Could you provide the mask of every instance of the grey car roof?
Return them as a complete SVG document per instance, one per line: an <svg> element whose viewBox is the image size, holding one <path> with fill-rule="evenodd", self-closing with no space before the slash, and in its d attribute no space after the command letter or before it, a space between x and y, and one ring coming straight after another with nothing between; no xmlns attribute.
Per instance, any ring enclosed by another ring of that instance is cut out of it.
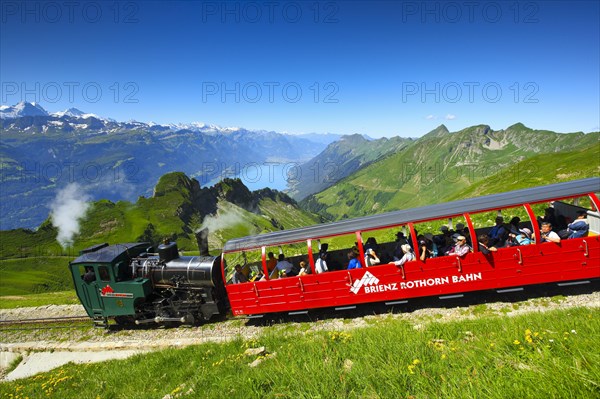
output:
<svg viewBox="0 0 600 399"><path fill-rule="evenodd" d="M466 213L478 212L516 206L526 203L534 203L546 200L563 198L587 194L593 192L600 192L600 177L590 178L548 185L467 199L403 210L321 224L300 228L279 231L229 240L224 247L224 252L228 252L265 246L271 246L319 238L351 233L359 231L405 224L409 222L416 222L460 215Z"/></svg>

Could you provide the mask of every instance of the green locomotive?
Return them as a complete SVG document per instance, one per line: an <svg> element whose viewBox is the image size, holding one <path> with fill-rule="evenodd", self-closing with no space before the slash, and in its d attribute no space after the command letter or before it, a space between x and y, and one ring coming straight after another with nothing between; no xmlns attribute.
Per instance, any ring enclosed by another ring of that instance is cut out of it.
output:
<svg viewBox="0 0 600 399"><path fill-rule="evenodd" d="M207 320L218 314L224 314L228 308L227 298L222 278L221 267L221 257L210 256L207 251L201 251L201 256L180 256L176 245L173 241L158 245L157 252L147 243L101 244L82 250L79 257L72 261L69 265L77 294L87 313L93 320L96 325L107 327L109 318L113 318L119 324L170 323L194 323L201 320Z"/></svg>

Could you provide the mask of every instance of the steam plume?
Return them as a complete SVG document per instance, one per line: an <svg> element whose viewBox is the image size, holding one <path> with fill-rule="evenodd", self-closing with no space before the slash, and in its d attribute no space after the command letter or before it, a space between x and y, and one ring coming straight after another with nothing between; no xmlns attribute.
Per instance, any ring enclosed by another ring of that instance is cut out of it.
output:
<svg viewBox="0 0 600 399"><path fill-rule="evenodd" d="M52 224L58 229L58 234L57 239L62 247L65 248L73 244L73 236L79 232L79 220L84 217L89 207L89 197L77 183L70 183L58 192L52 203L50 204Z"/></svg>
<svg viewBox="0 0 600 399"><path fill-rule="evenodd" d="M234 210L228 210L224 212L220 212L215 216L206 216L203 221L202 225L199 230L207 228L212 232L235 226L239 224L245 224L246 222L243 217L239 213Z"/></svg>

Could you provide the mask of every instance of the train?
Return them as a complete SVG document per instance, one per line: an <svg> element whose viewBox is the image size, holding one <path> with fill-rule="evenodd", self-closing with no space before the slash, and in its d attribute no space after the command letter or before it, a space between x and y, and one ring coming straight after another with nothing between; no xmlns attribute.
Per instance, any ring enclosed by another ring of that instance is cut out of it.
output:
<svg viewBox="0 0 600 399"><path fill-rule="evenodd" d="M118 324L197 323L228 315L256 318L271 314L304 314L316 309L347 310L366 303L377 303L393 306L421 297L437 297L441 300L460 297L469 292L494 290L501 293L520 291L527 285L555 283L561 286L587 284L600 279L600 201L596 193L600 192L600 178L595 177L379 214L227 240L219 255L210 255L207 245L207 230L197 233L200 256L182 256L175 243L167 240L154 248L149 243L99 244L85 249L69 265L76 292L87 313L96 325L107 327L111 318ZM327 262L327 271L320 272L314 265L319 258ZM275 258L290 267L279 267ZM586 228L574 234L576 225ZM460 253L453 249L468 248ZM403 253L412 254L404 260Z"/></svg>

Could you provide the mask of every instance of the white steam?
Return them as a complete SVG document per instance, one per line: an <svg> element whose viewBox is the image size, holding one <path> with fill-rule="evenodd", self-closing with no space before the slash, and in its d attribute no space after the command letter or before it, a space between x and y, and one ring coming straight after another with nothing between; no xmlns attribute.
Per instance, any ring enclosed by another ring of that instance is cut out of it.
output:
<svg viewBox="0 0 600 399"><path fill-rule="evenodd" d="M208 216L204 218L202 225L199 230L206 228L208 228L210 232L214 232L241 224L247 224L246 220L243 218L241 214L232 209L225 212L217 213L217 216Z"/></svg>
<svg viewBox="0 0 600 399"><path fill-rule="evenodd" d="M58 229L58 234L57 239L61 246L64 248L73 244L73 236L79 232L79 220L84 217L89 207L89 197L77 183L70 183L58 192L52 203L50 204L52 224Z"/></svg>

